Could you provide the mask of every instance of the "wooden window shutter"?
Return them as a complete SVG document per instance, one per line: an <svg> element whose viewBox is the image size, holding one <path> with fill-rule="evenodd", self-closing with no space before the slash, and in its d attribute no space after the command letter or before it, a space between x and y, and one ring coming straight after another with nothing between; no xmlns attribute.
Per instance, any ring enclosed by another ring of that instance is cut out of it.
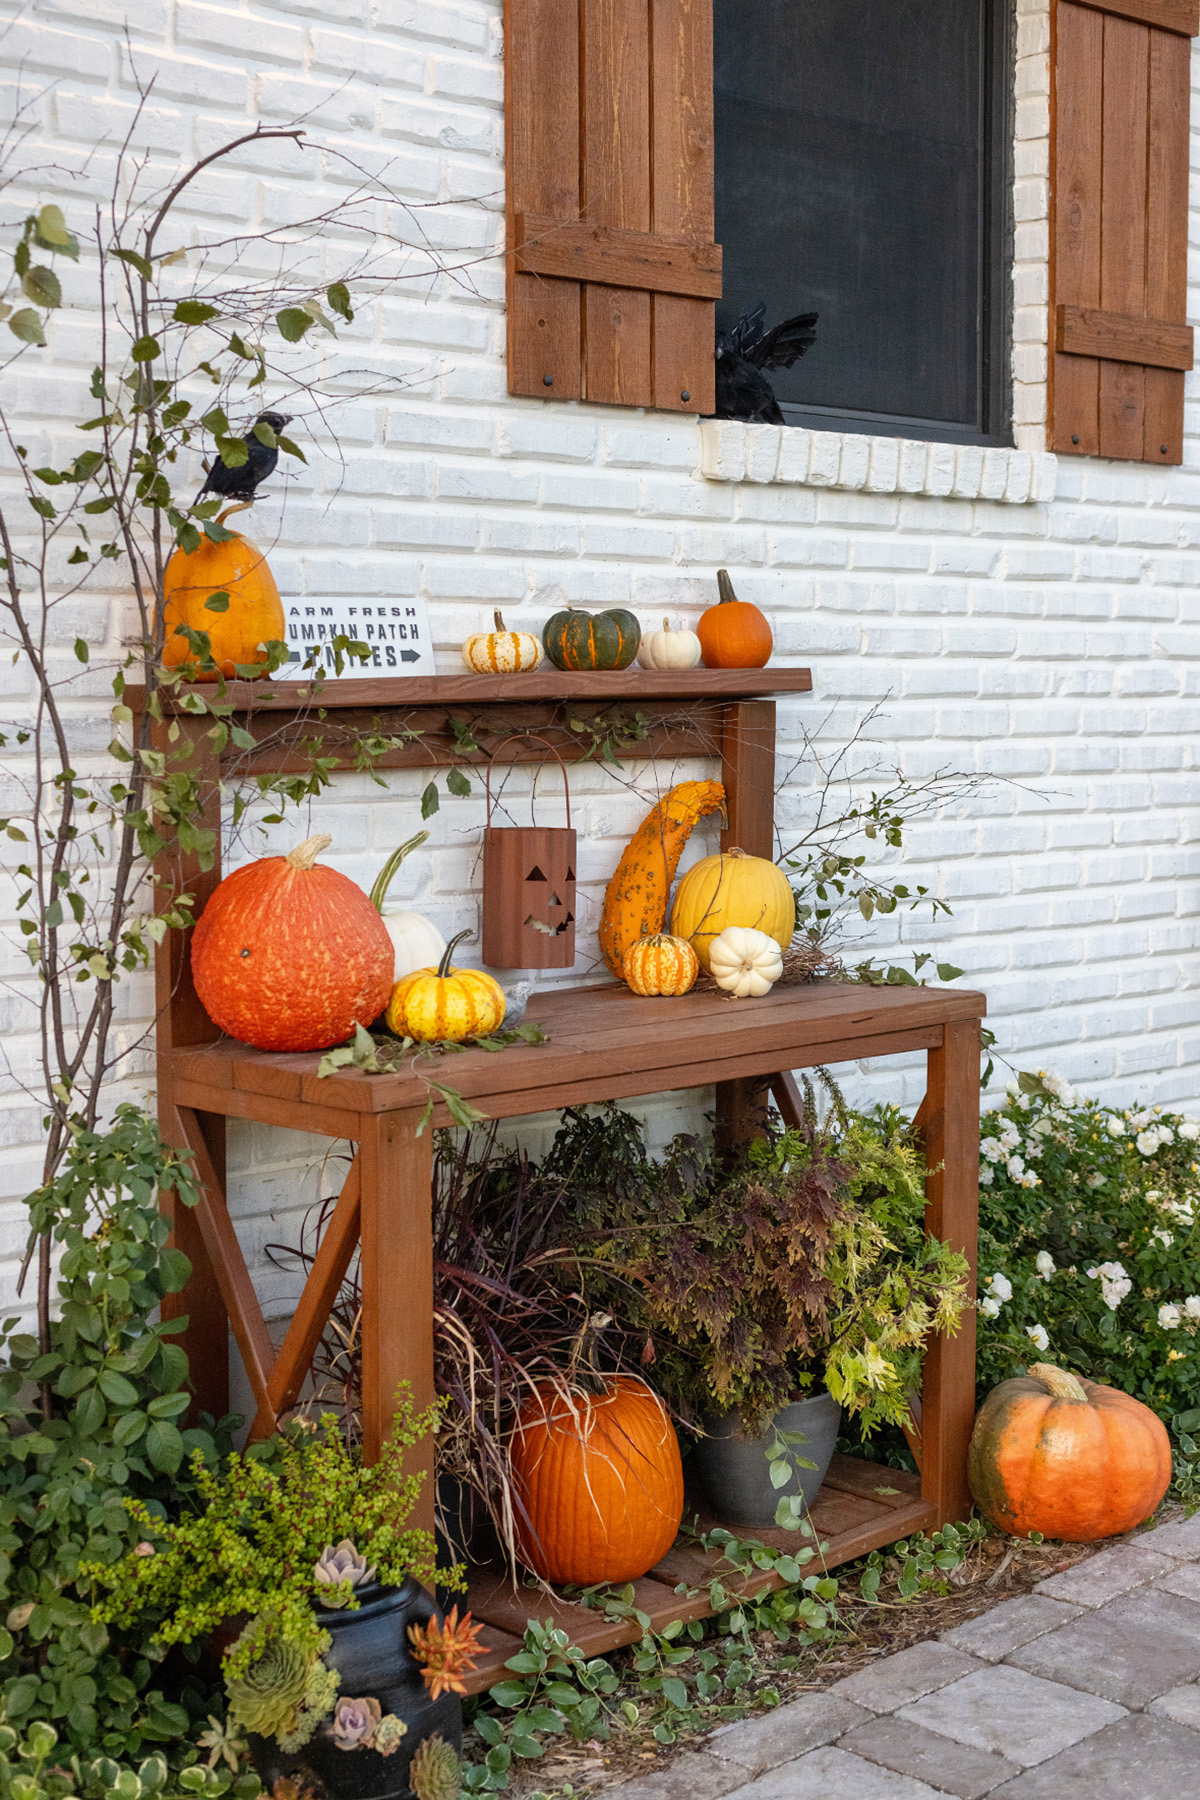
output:
<svg viewBox="0 0 1200 1800"><path fill-rule="evenodd" d="M1175 464L1182 461L1184 371L1193 367L1191 328L1186 324L1191 39L1200 29L1200 0L1055 0L1052 57L1052 149L1050 446L1057 451Z"/></svg>
<svg viewBox="0 0 1200 1800"><path fill-rule="evenodd" d="M708 413L714 410L714 302L721 294L721 251L713 242L712 0L505 0L508 357L509 389L514 394Z"/></svg>

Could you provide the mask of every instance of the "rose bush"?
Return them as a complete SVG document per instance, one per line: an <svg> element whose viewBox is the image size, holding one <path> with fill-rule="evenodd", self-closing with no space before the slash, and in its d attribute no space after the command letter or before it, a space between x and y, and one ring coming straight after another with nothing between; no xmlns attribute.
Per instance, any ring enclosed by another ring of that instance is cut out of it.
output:
<svg viewBox="0 0 1200 1800"><path fill-rule="evenodd" d="M1060 1076L1022 1073L1002 1105L983 1116L981 1137L980 1299L978 1377L980 1393L1043 1357L1137 1396L1177 1428L1200 1403L1200 1122L1160 1107L1116 1109L1082 1098Z"/></svg>

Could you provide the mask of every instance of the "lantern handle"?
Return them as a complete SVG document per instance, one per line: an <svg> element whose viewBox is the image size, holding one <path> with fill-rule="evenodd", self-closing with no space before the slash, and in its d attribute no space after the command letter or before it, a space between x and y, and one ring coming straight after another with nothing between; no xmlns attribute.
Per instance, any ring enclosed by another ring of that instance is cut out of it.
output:
<svg viewBox="0 0 1200 1800"><path fill-rule="evenodd" d="M571 829L571 807L569 785L565 764L558 750L544 737L538 734L513 733L501 741L490 754L485 772L486 810L486 826L491 829L492 802L490 792L490 775L492 763L500 748L513 740L542 742L558 763L564 779L567 829ZM538 766L535 770L531 791L531 822L533 815Z"/></svg>

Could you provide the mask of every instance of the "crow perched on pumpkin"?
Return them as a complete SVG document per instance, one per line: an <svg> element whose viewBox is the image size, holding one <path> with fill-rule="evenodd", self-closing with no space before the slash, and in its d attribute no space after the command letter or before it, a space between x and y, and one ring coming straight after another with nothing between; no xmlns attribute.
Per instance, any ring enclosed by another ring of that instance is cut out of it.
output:
<svg viewBox="0 0 1200 1800"><path fill-rule="evenodd" d="M278 461L278 449L262 442L251 430L246 433L247 462L231 469L219 454L206 475L206 480L197 497L197 503L207 494L214 494L231 500L252 503L259 485L273 473ZM266 425L278 437L294 416L266 410L253 423Z"/></svg>
<svg viewBox="0 0 1200 1800"><path fill-rule="evenodd" d="M790 318L764 332L765 302L761 302L741 316L731 332L716 331L716 417L784 425L785 419L763 370L791 367L815 342L818 313L810 312Z"/></svg>

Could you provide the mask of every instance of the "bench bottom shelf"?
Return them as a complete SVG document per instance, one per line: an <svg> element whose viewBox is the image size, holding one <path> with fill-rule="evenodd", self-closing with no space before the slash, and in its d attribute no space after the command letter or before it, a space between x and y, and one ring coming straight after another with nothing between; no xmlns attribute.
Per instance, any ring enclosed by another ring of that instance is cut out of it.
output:
<svg viewBox="0 0 1200 1800"><path fill-rule="evenodd" d="M825 1546L824 1566L830 1569L934 1525L935 1505L922 1498L919 1477L859 1459L836 1455L810 1513L818 1541ZM475 1567L464 1604L483 1627L484 1656L466 1680L468 1691L478 1694L505 1678L505 1661L520 1649L528 1620L553 1621L589 1656L601 1655L639 1640L642 1631L635 1621L610 1619L575 1603L528 1588L514 1590L504 1571L490 1567ZM724 1562L719 1551L707 1551L681 1537L667 1554L635 1587L635 1602L659 1631L673 1620L691 1621L712 1615L707 1586L719 1574L728 1593L756 1594L779 1584L773 1574L757 1571L746 1579ZM792 1532L729 1526L735 1535L752 1538L770 1547L794 1549L811 1541ZM706 1532L724 1522L700 1509L698 1527ZM674 1592L680 1582L698 1591L690 1595Z"/></svg>

